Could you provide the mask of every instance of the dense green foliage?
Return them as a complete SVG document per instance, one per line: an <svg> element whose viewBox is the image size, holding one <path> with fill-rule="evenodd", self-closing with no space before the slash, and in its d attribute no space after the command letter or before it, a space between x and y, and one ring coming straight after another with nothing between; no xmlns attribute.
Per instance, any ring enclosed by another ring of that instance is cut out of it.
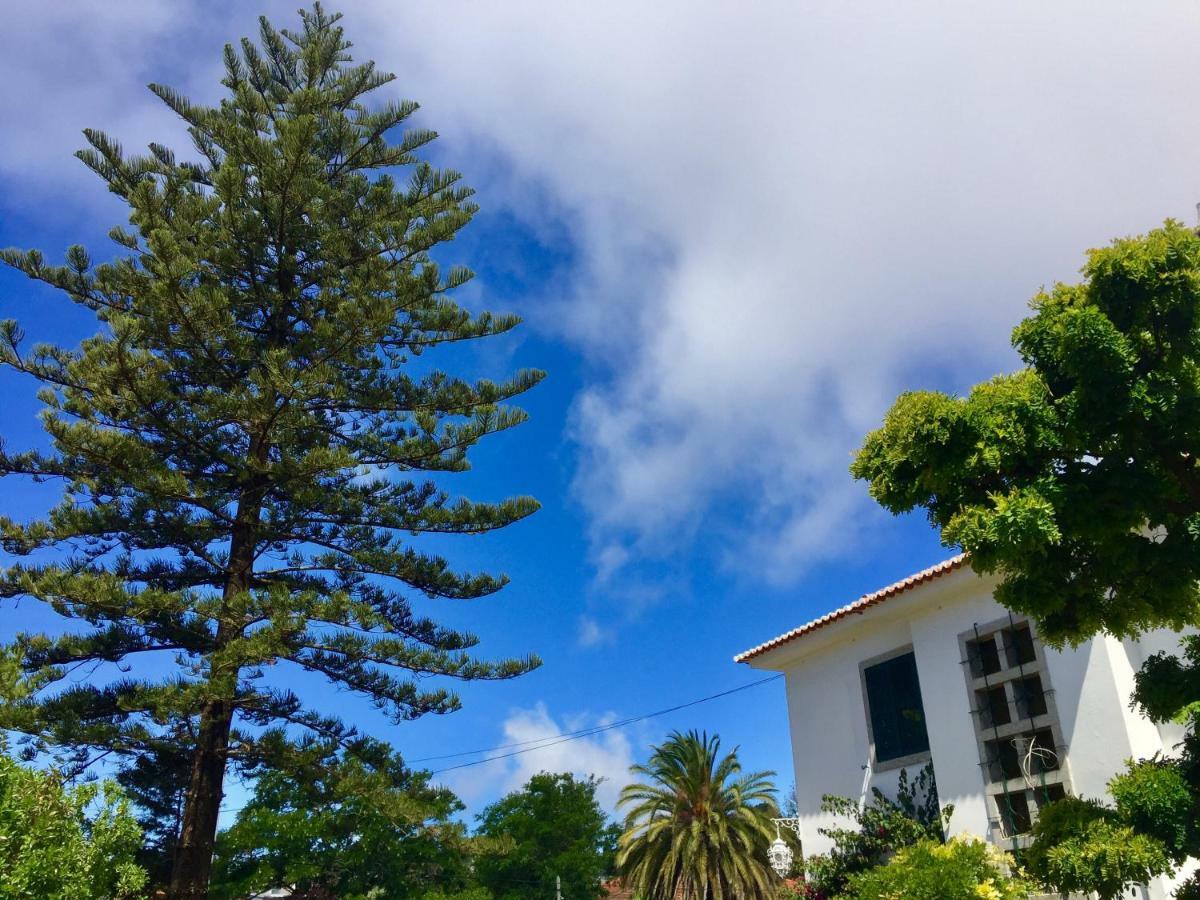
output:
<svg viewBox="0 0 1200 900"><path fill-rule="evenodd" d="M457 572L412 541L422 534L478 534L509 525L537 509L530 497L489 504L451 499L439 478L468 468L467 452L480 439L523 422L524 414L504 404L540 381L540 372L522 372L503 382L465 380L439 371L425 356L439 347L507 332L518 319L466 311L450 295L471 276L465 268L440 269L430 255L469 221L475 209L458 173L437 170L420 158L434 133L404 127L417 105L397 100L367 103L393 77L352 61L338 19L317 6L302 14L298 31L278 31L263 19L259 41L225 49L224 97L217 106L199 106L166 86L150 88L189 126L195 158L186 162L156 143L145 156L129 156L108 136L90 129L80 157L128 207L131 229L112 229L120 257L99 265L79 246L54 266L37 251L2 250L0 259L97 315L98 332L79 347L26 346L16 322L0 323L0 364L39 381L52 452L0 450L0 475L58 480L66 488L62 501L37 522L0 519L0 548L30 560L0 568L0 598L40 600L64 620L61 632L21 634L13 644L26 677L0 706L0 725L43 745L132 755L183 751L192 762L176 857L175 892L198 896L207 878L226 765L266 766L303 778L310 742L344 743L351 734L337 717L309 706L295 687L297 674L314 674L365 697L395 722L458 708L457 695L427 676L493 680L520 675L538 663L532 658L486 662L471 655L476 636L440 626L417 610L422 599L471 600L502 589L505 577ZM87 681L64 680L85 663L97 667Z"/></svg>
<svg viewBox="0 0 1200 900"><path fill-rule="evenodd" d="M906 770L901 770L895 799L889 798L877 788L872 789L872 802L861 806L856 799L828 795L823 798L822 811L838 816L849 825L821 829L821 833L832 841L833 849L827 854L810 856L806 862L810 897L830 898L842 895L852 877L877 867L892 853L923 841L942 842L953 807L940 807L932 766L928 765L911 781Z"/></svg>
<svg viewBox="0 0 1200 900"><path fill-rule="evenodd" d="M620 803L626 815L616 865L629 886L644 900L674 900L679 892L691 900L755 900L773 897L779 879L767 866L767 848L775 834L770 819L776 810L770 772L743 774L736 750L721 756L719 737L694 732L674 733L653 752L647 763L633 766L632 773L646 780L623 788Z"/></svg>
<svg viewBox="0 0 1200 900"><path fill-rule="evenodd" d="M1200 237L1175 221L1160 229L1089 253L1080 285L1057 285L1033 299L1033 314L1015 329L1012 342L1028 368L976 386L965 399L925 390L901 395L880 428L868 436L851 469L855 476L868 481L872 496L894 513L923 507L947 544L965 548L976 570L1000 575L997 599L1010 609L1030 615L1050 641L1079 641L1103 629L1121 635L1156 626L1178 627L1198 621L1200 560Z"/></svg>
<svg viewBox="0 0 1200 900"><path fill-rule="evenodd" d="M1133 763L1109 782L1108 787L1121 820L1139 832L1159 840L1173 861L1179 863L1189 856L1200 856L1200 818L1197 814L1197 793L1185 776L1180 759L1151 759Z"/></svg>
<svg viewBox="0 0 1200 900"><path fill-rule="evenodd" d="M1120 813L1094 801L1075 798L1067 798L1047 805L1041 809L1032 831L1033 843L1023 855L1022 860L1030 876L1048 890L1066 894L1070 892L1095 893L1102 900L1114 900L1129 888L1171 871L1171 863L1163 844L1149 835L1140 834L1122 820Z"/></svg>
<svg viewBox="0 0 1200 900"><path fill-rule="evenodd" d="M108 900L141 896L147 874L135 862L141 843L141 831L118 787L111 782L86 784L67 789L55 773L27 769L0 752L0 897L28 900Z"/></svg>
<svg viewBox="0 0 1200 900"><path fill-rule="evenodd" d="M470 851L463 827L449 820L462 806L448 790L430 787L427 774L412 772L382 744L363 741L351 751L310 767L301 777L269 769L257 779L253 796L230 827L218 836L213 895L233 900L276 885L294 885L302 897L364 898L369 897L419 898L433 888L452 890L469 885Z"/></svg>
<svg viewBox="0 0 1200 900"><path fill-rule="evenodd" d="M1001 851L985 841L975 838L956 837L945 843L926 838L911 846L899 850L889 862L851 877L844 896L856 900L1008 900L1023 900L1029 896L1029 889L1021 880L1008 875L1010 861Z"/></svg>
<svg viewBox="0 0 1200 900"><path fill-rule="evenodd" d="M561 878L562 896L581 899L602 897L601 878L612 874L619 828L608 820L596 799L597 782L594 778L578 779L570 774L540 774L533 776L522 789L511 793L486 808L479 816L477 834L503 843L499 852L481 856L474 867L477 879L498 900L555 900L556 878Z"/></svg>

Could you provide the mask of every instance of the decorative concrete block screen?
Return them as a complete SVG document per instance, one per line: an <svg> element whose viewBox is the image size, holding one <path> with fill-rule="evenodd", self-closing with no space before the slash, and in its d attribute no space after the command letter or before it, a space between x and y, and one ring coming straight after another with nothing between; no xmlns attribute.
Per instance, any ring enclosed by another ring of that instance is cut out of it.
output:
<svg viewBox="0 0 1200 900"><path fill-rule="evenodd" d="M988 809L991 840L1022 845L1040 806L1065 796L1068 790L1065 747L1042 648L1031 623L1009 617L967 630L959 636L965 678L972 703L972 715Z"/></svg>

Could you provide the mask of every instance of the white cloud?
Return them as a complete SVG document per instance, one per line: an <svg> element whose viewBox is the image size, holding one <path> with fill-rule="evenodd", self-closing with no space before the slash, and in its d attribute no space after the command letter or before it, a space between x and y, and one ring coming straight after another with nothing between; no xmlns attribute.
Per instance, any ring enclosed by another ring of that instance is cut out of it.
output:
<svg viewBox="0 0 1200 900"><path fill-rule="evenodd" d="M208 82L206 94L212 96L219 76L220 56L199 57L187 51L198 43L189 41L214 23L198 16L194 2L167 4L146 0L123 0L119 3L80 0L66 3L8 4L8 24L0 40L0 78L7 87L0 101L0 174L6 181L5 204L38 209L41 215L74 214L93 209L110 199L97 179L71 155L86 144L81 132L88 127L108 132L132 152L142 152L152 139L181 147L188 140L184 129L146 88L147 82L185 80L203 71Z"/></svg>
<svg viewBox="0 0 1200 900"><path fill-rule="evenodd" d="M506 204L536 228L565 222L579 251L573 293L532 311L531 325L564 335L586 356L593 377L574 403L569 432L581 451L575 488L590 517L595 563L605 577L649 554L669 554L701 535L730 567L786 582L813 559L845 546L870 503L845 473L850 453L899 390L948 372L965 382L1013 366L1006 335L1040 284L1074 275L1084 248L1189 212L1200 191L1195 155L1200 128L1187 87L1200 76L1200 8L1187 1L1132 5L1121 0L1007 3L986 8L934 0L889 6L872 1L741 4L674 2L379 3L355 3L345 22L361 53L403 74L397 89L420 100L449 143L503 161L504 178L481 183L483 203ZM5 122L0 152L6 176L41 170L61 130L93 122L141 136L146 108L136 88L163 34L177 41L196 26L195 14L130 13L111 26L97 14L81 25L60 3L25 8L22 44L0 71L23 88L0 99ZM278 0L269 11L282 21L295 5ZM85 76L82 97L57 104ZM97 28L101 50L82 50Z"/></svg>
<svg viewBox="0 0 1200 900"><path fill-rule="evenodd" d="M485 137L517 172L507 201L532 221L544 216L547 190L571 227L583 260L577 291L549 325L563 328L602 373L576 399L571 432L582 451L576 490L591 515L597 563L607 571L621 553L671 552L700 532L715 539L727 562L786 581L815 556L837 551L869 501L845 473L851 452L897 392L938 367L974 379L1013 366L1006 335L1040 284L1073 275L1086 247L1189 211L1200 186L1194 151L1200 130L1186 86L1200 76L1200 10L1191 3L1017 2L987 8L943 2L888 5L864 3L661 3L437 5L456 20L453 52L424 40L429 5L380 22L372 48L381 59L393 48L434 118Z"/></svg>
<svg viewBox="0 0 1200 900"><path fill-rule="evenodd" d="M602 626L594 617L585 615L580 618L578 640L580 645L585 648L594 647L609 642L615 636L611 630Z"/></svg>
<svg viewBox="0 0 1200 900"><path fill-rule="evenodd" d="M491 801L526 784L533 775L543 772L556 773L568 772L580 777L594 776L602 781L597 791L597 799L608 812L614 812L620 790L629 780L629 768L633 761L631 742L620 728L573 740L561 741L564 734L610 723L614 717L573 717L560 724L550 714L544 703L538 703L534 708L514 710L503 724L503 745L517 744L535 749L446 774L446 781L464 801L471 805Z"/></svg>

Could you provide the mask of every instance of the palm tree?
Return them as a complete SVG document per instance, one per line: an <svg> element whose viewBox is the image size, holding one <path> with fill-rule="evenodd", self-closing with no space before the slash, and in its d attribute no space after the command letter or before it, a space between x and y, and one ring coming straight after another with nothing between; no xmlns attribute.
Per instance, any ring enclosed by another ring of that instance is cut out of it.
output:
<svg viewBox="0 0 1200 900"><path fill-rule="evenodd" d="M771 772L742 773L736 750L721 757L719 737L693 731L684 734L673 732L644 765L634 765L630 771L646 780L624 788L618 805L626 810L625 830L619 841L617 865L628 887L645 900L766 900L774 897L777 880L767 863L767 849L774 832L770 817L775 806Z"/></svg>

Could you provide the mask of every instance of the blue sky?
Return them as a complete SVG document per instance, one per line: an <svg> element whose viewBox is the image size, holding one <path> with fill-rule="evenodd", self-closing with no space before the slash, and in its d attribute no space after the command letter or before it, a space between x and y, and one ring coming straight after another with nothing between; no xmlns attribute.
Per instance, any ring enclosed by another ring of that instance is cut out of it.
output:
<svg viewBox="0 0 1200 900"><path fill-rule="evenodd" d="M523 329L476 352L469 366L499 375L520 365L545 368L551 376L524 401L532 422L483 446L459 488L477 498L533 493L544 510L502 534L447 546L456 563L508 571L514 583L497 598L429 611L480 634L487 655L541 654L544 668L515 682L462 686L463 711L390 728L366 706L311 682L303 689L418 758L546 736L685 702L759 677L731 662L732 654L948 555L922 520L888 518L845 473L852 449L904 387L962 388L1014 365L1007 334L1039 286L1075 275L1084 249L1174 216L1191 221L1200 192L1197 116L1188 96L1199 70L1200 15L1192 3L1010 3L988 13L948 3L720 3L380 2L344 3L345 24L359 54L400 75L394 92L422 102L421 123L440 131L436 161L463 170L483 210L448 256L478 271L464 302L525 315ZM143 86L154 79L208 100L216 96L221 44L252 32L258 11L289 25L296 0L247 4L153 2L24 4L0 0L13 24L0 39L0 244L42 248L52 258L76 241L106 253L105 231L124 219L120 207L72 156L84 127L101 127L133 149L152 139L182 147L179 126ZM792 773L782 686L776 683L627 729L445 776L474 810L544 767L606 776L610 803L625 768L671 728L706 728L741 749L747 767L776 769L784 789ZM32 338L71 344L92 331L86 314L0 271L0 317L18 317ZM14 448L39 441L33 385L0 372L4 439ZM4 512L32 516L48 498L28 485L1 485ZM38 614L26 604L0 617L3 635L30 626Z"/></svg>

